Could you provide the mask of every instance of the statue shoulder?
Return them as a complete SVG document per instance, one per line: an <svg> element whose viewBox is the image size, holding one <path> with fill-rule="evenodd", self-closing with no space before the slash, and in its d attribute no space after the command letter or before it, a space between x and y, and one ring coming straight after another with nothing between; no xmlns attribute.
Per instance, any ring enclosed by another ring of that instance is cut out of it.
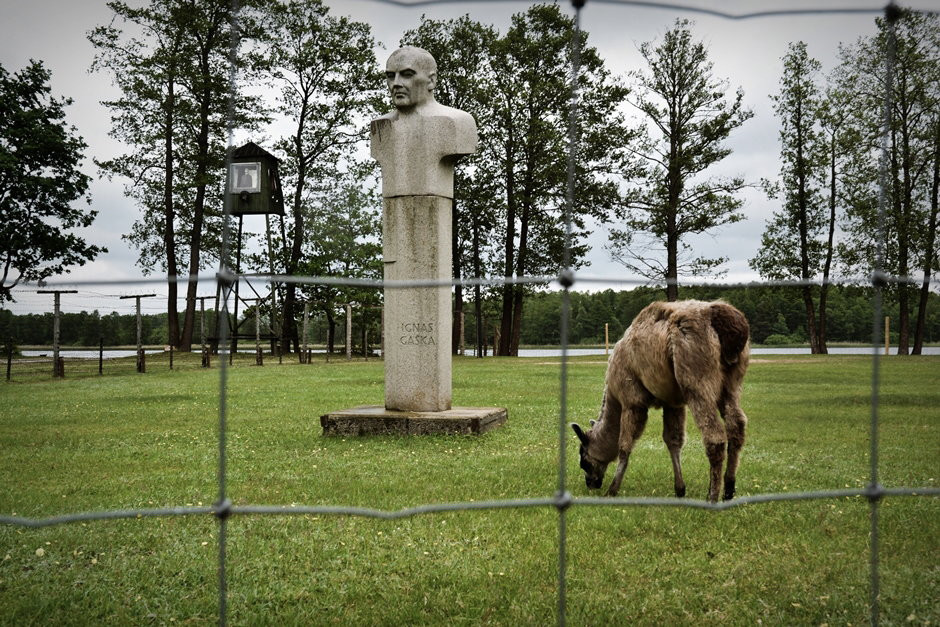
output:
<svg viewBox="0 0 940 627"><path fill-rule="evenodd" d="M477 151L478 136L476 123L472 115L465 111L436 103L437 107L432 111L427 112L430 116L447 119L451 125L451 133L454 133L450 137L452 154L471 154Z"/></svg>
<svg viewBox="0 0 940 627"><path fill-rule="evenodd" d="M475 128L476 125L473 116L467 112L453 107L438 104L438 108L435 109L432 115L444 116L452 119L457 125L471 125Z"/></svg>
<svg viewBox="0 0 940 627"><path fill-rule="evenodd" d="M397 110L393 109L393 110L386 113L373 119L371 124L373 125L384 123L393 122L398 119L399 113Z"/></svg>

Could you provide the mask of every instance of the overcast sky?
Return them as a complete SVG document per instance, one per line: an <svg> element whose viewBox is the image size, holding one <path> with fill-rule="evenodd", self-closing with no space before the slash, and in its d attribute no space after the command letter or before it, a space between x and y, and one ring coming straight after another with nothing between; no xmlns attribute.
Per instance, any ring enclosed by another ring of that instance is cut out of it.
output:
<svg viewBox="0 0 940 627"><path fill-rule="evenodd" d="M868 9L873 13L766 17L744 20L724 19L697 12L678 12L674 9L641 7L611 1L589 0L581 15L581 26L614 73L622 75L640 67L638 44L660 37L679 16L694 20L694 35L707 43L717 77L728 79L731 89L741 87L755 116L731 136L734 153L713 171L717 174L741 174L750 182L777 176L779 166L776 122L767 96L777 90L782 58L790 41L806 40L810 54L821 60L826 72L834 66L838 46L874 32L874 18L885 2L877 0L683 0L685 6L741 13L802 7ZM0 62L10 74L22 68L31 59L42 60L52 73L53 93L74 99L66 114L89 146L85 172L96 178L91 188L92 205L99 213L94 225L82 233L90 243L106 245L110 252L55 282L140 278L135 252L122 241L139 211L123 194L123 182L100 179L90 157L107 158L120 153L122 147L108 136L110 116L100 101L116 96L108 76L88 73L94 52L85 35L95 26L106 24L112 16L104 0L0 0ZM532 2L512 1L426 3L411 8L377 0L326 0L333 13L369 23L381 47L376 53L382 65L405 31L418 25L422 13L435 20L469 15L476 20L495 25L504 33L512 14L524 11ZM756 254L764 224L774 207L757 189L744 193L746 220L692 241L697 254L731 257L726 267L730 281L757 279L746 263ZM80 296L63 296L63 310L131 311L134 300L118 301L117 295L164 291L160 284L79 286ZM591 265L582 274L612 278L627 276L623 268L609 261L603 247L607 234L601 226L592 238ZM50 310L51 296L19 292L13 312ZM940 0L914 0L904 6L940 10ZM165 311L165 304L157 298L143 301L151 312ZM212 285L200 285L200 294L215 293ZM574 15L568 0L560 1L564 11ZM581 284L595 289L615 286Z"/></svg>

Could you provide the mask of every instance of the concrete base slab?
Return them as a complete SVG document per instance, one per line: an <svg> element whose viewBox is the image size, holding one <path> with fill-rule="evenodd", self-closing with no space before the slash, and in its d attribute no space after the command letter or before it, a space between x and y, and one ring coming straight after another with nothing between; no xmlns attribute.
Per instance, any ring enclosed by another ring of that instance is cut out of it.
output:
<svg viewBox="0 0 940 627"><path fill-rule="evenodd" d="M481 434L503 425L508 417L507 409L495 407L456 407L449 410L434 412L424 412L388 410L381 406L362 406L322 415L320 419L324 435L353 436L377 435L472 434Z"/></svg>

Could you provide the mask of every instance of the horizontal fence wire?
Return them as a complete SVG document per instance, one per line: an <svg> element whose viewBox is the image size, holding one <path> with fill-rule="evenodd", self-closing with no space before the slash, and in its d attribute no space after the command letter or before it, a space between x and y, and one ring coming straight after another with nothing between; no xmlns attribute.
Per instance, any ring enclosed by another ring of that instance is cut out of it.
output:
<svg viewBox="0 0 940 627"><path fill-rule="evenodd" d="M843 275L826 278L791 279L766 279L746 281L720 281L690 278L674 279L651 279L633 275L609 276L563 271L557 275L517 276L500 276L473 278L392 280L327 276L307 276L264 273L238 273L226 272L199 275L194 281L204 284L218 282L226 287L237 281L384 289L396 289L420 287L472 286L497 287L506 285L587 284L608 284L663 287L670 285L686 287L741 288L774 287L810 287L852 285L885 286L889 284L934 285L938 280L936 276L922 277L893 275L889 273L879 272L866 275ZM178 277L174 280L149 278L135 279L93 279L65 282L45 282L42 287L33 283L22 283L19 290L47 289L97 286L101 285L156 284L167 285L169 281L178 285L190 282L187 277ZM100 296L117 298L130 295L105 294ZM209 298L197 296L193 299ZM187 297L178 298L183 302Z"/></svg>
<svg viewBox="0 0 940 627"><path fill-rule="evenodd" d="M877 486L854 489L827 490L786 493L766 493L736 497L732 500L716 502L686 498L661 497L576 497L564 492L553 497L540 497L429 504L424 504L396 510L387 510L355 506L329 505L255 505L195 506L114 510L83 512L39 518L0 515L0 523L30 528L41 528L67 524L122 519L165 517L186 517L210 515L220 517L251 515L274 516L344 516L396 520L446 512L535 508L543 507L564 510L579 506L650 507L671 507L718 511L723 511L751 505L812 500L858 498L876 501L889 497L940 496L940 488L922 487L892 487Z"/></svg>
<svg viewBox="0 0 940 627"><path fill-rule="evenodd" d="M558 488L554 496L470 502L427 504L396 510L330 505L234 505L227 499L227 359L220 359L218 446L218 501L213 506L152 508L83 512L40 518L0 515L0 524L29 528L39 528L73 523L126 519L186 516L214 516L220 524L218 560L219 624L227 623L226 521L233 516L353 516L390 520L448 512L550 507L559 513L558 623L564 625L566 618L566 581L565 512L572 507L672 507L719 511L762 504L827 499L864 498L871 504L870 549L870 621L874 626L879 620L878 538L878 506L885 497L940 496L940 488L920 487L885 487L878 484L879 355L882 288L890 284L931 282L936 279L891 276L883 272L880 254L874 273L868 276L819 279L736 282L682 281L682 286L739 287L793 287L844 284L874 286L873 361L869 484L865 488L758 494L715 503L683 498L573 497L566 489L567 370L569 309L568 290L576 283L650 285L649 279L633 277L598 277L578 274L568 267L571 236L571 221L567 211L573 200L573 163L577 138L577 54L572 54L572 117L570 125L568 194L566 207L566 269L557 276L475 278L446 281L434 280L389 281L343 277L310 277L269 274L237 274L224 267L215 275L177 276L176 282L217 281L221 289L230 293L236 281L251 281L396 289L426 287L559 283L565 290L562 302ZM804 15L863 14L883 14L888 18L890 43L886 60L886 94L891 94L894 24L899 12L894 4L881 8L798 8L735 13L693 5L629 0L591 0L591 4L604 4L638 8L666 9L736 20ZM167 284L167 277L135 280L95 280L45 283L36 287L47 289L63 286ZM890 103L885 100L879 209L883 221L886 189L885 174ZM407 7L463 3L467 0L372 0L377 3ZM576 43L584 0L571 0L575 10L575 38ZM229 336L228 315L223 316L220 341L225 346ZM223 228L223 259L230 245L229 228ZM232 49L237 45L237 22L232 28ZM221 309L228 314L228 298L221 299ZM233 14L237 20L238 0L232 0ZM233 135L230 101L229 146ZM234 85L234 64L229 79ZM880 238L884 237L883 223L879 228Z"/></svg>

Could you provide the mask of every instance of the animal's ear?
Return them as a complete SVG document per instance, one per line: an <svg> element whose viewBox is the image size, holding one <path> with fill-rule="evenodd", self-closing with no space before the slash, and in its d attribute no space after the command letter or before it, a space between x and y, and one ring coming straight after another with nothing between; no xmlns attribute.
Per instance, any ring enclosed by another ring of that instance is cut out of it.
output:
<svg viewBox="0 0 940 627"><path fill-rule="evenodd" d="M571 423L571 426L574 431L579 439L584 445L588 444L588 438L580 426L576 423Z"/></svg>

